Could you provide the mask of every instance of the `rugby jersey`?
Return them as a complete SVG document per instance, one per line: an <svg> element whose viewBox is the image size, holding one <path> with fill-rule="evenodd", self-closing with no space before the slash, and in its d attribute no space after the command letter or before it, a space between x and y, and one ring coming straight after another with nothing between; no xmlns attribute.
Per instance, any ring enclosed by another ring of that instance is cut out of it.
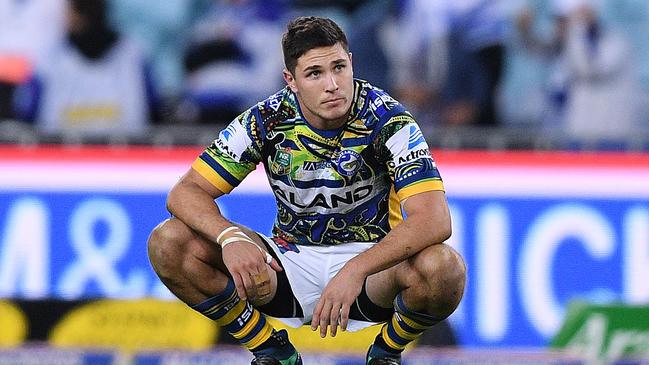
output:
<svg viewBox="0 0 649 365"><path fill-rule="evenodd" d="M371 85L366 81L355 79L352 109L345 125L337 130L319 130L310 126L302 115L296 95L287 87L247 110L230 123L191 166L221 191L228 193L262 162L277 203L277 214L273 228L273 237L288 249L297 245L334 245L350 242L378 242L403 219L399 203L410 196L424 191L443 190L442 180L420 128L407 110L384 91Z"/></svg>

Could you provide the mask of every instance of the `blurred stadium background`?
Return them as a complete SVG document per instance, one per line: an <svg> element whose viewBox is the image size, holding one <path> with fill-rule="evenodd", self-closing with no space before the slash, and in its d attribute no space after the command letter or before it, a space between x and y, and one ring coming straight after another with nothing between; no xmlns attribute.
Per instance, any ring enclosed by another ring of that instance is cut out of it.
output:
<svg viewBox="0 0 649 365"><path fill-rule="evenodd" d="M254 0L106 0L107 26L141 47L142 79L149 80L140 105L148 105L142 117L84 129L83 120L126 113L127 105L92 105L66 110L69 120L53 125L42 121L47 82L56 73L75 76L50 93L66 96L86 80L69 69L48 69L59 54L51 50L72 40L65 18L66 0L0 0L0 365L151 365L248 364L251 356L237 347L229 336L176 301L154 276L146 258L145 243L150 230L166 216L165 194L207 143L243 108L281 87L281 52L278 41L287 19L299 14L329 15L338 21L349 34L356 75L385 88L413 109L443 176L453 216L452 245L465 255L470 276L463 303L452 317L425 334L405 355L405 364L649 364L649 39L649 1L643 0L444 0L368 0L362 1ZM479 77L463 68L472 55L459 33L477 29L494 19L503 53L502 68L495 92L493 120L481 121L483 98L459 86L458 76ZM602 61L589 52L593 69L568 68L570 37L562 45L552 44L559 20L579 15L585 4L591 6L599 20L597 31L591 29L588 50L596 52L594 35L609 31L619 35L629 51L601 46ZM305 364L363 364L363 354L378 328L322 340L305 328L291 330L291 337L305 354ZM268 234L274 214L273 200L261 171L255 172L235 193L222 199L222 211L230 218ZM592 124L571 121L571 102L584 91L610 90L577 106ZM614 81L632 75L631 97L619 100ZM498 9L481 20L460 18L494 6ZM522 36L524 24L533 18L534 42ZM611 111L620 118L597 118ZM80 8L95 1L77 0Z"/></svg>

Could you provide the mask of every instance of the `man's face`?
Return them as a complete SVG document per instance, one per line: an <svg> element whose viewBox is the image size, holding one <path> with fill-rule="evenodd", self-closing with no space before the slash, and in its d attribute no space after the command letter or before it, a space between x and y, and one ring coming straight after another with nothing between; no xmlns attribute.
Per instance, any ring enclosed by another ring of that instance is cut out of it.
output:
<svg viewBox="0 0 649 365"><path fill-rule="evenodd" d="M351 54L345 51L341 44L337 42L334 46L314 48L298 58L294 74L284 69L284 77L291 90L296 93L302 112L309 123L318 129L332 129L342 126L345 122L352 103L353 93L353 76L351 60Z"/></svg>

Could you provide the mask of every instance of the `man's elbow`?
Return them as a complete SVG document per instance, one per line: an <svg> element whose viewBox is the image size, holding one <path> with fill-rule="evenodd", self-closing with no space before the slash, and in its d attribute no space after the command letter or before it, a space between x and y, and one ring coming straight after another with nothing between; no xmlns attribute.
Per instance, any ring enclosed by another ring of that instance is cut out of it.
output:
<svg viewBox="0 0 649 365"><path fill-rule="evenodd" d="M166 208L169 213L173 215L174 215L174 200L172 195L171 192L167 195L166 202Z"/></svg>
<svg viewBox="0 0 649 365"><path fill-rule="evenodd" d="M448 240L452 235L452 230L450 222L449 223L447 227L446 226L442 233L442 238L440 241L440 242L444 242Z"/></svg>
<svg viewBox="0 0 649 365"><path fill-rule="evenodd" d="M182 199L178 196L181 195L181 191L178 190L181 190L180 183L174 186L170 191L167 196L166 201L166 208L169 213L173 215L175 215L178 205L181 200Z"/></svg>
<svg viewBox="0 0 649 365"><path fill-rule="evenodd" d="M452 229L450 220L447 220L438 225L434 235L432 235L436 238L434 243L442 243L446 241L451 237L452 233Z"/></svg>

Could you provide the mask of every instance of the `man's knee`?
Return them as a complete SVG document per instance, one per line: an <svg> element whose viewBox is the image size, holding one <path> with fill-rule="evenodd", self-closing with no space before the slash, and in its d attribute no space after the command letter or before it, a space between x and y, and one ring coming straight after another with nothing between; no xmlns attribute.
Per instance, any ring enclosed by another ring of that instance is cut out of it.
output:
<svg viewBox="0 0 649 365"><path fill-rule="evenodd" d="M445 244L438 244L425 249L410 259L409 266L411 272L410 279L412 288L421 301L426 302L426 306L438 315L450 315L459 304L464 292L466 277L466 268L463 259L453 248Z"/></svg>
<svg viewBox="0 0 649 365"><path fill-rule="evenodd" d="M183 257L182 252L183 247L182 242L187 239L187 229L182 222L175 219L169 219L162 222L154 228L149 237L147 244L149 258L155 270L159 275L171 269L180 263Z"/></svg>

